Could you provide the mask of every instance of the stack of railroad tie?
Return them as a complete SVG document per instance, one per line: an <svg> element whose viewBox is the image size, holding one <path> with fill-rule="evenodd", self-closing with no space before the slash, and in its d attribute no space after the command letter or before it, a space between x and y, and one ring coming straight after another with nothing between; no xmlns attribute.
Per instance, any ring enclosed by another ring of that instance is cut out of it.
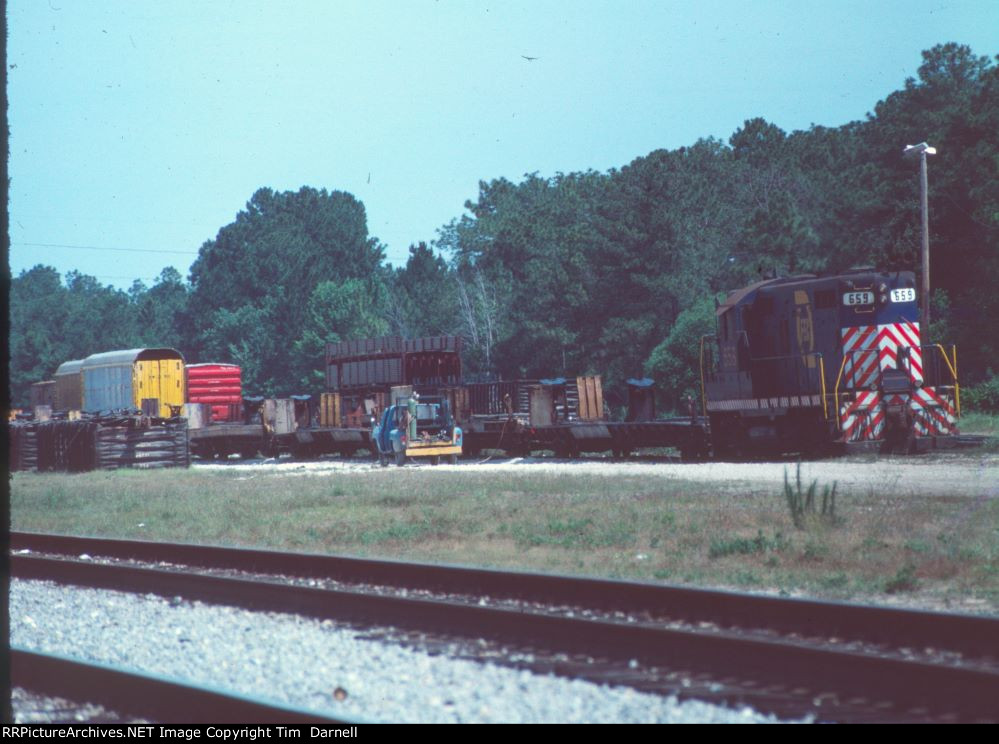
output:
<svg viewBox="0 0 999 744"><path fill-rule="evenodd" d="M77 420L21 421L10 424L10 470L66 471L79 472L98 469L188 467L190 459L186 420L178 418L168 419L137 415L131 412L86 415Z"/></svg>

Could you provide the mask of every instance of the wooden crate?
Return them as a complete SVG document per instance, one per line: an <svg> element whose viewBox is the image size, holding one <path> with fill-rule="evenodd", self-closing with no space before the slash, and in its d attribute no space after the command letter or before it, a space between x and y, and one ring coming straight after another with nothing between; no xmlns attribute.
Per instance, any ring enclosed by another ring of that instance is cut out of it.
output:
<svg viewBox="0 0 999 744"><path fill-rule="evenodd" d="M588 376L586 377L577 377L578 401L578 419L583 420L603 420L603 402L601 382L601 376Z"/></svg>
<svg viewBox="0 0 999 744"><path fill-rule="evenodd" d="M342 425L342 401L340 393L322 393L320 400L320 426L324 428L340 428Z"/></svg>

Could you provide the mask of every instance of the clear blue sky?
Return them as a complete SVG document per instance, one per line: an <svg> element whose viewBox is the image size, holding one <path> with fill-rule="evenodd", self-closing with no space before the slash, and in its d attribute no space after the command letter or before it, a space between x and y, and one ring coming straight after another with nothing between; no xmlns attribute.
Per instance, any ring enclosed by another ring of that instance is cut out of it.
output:
<svg viewBox="0 0 999 744"><path fill-rule="evenodd" d="M788 131L861 119L917 70L923 50L948 41L968 44L979 55L999 54L999 2L992 0L835 1L799 0L570 1L520 0L167 0L7 0L7 60L10 131L10 267L14 276L38 263L82 271L121 288L142 277L148 285L169 264L186 276L198 248L241 210L256 189L296 190L303 185L350 192L366 204L369 232L386 244L389 261L401 265L411 243L434 240L438 228L464 213L464 201L477 198L479 180L619 167L658 148L674 149L710 135L726 140L746 119L761 116Z"/></svg>

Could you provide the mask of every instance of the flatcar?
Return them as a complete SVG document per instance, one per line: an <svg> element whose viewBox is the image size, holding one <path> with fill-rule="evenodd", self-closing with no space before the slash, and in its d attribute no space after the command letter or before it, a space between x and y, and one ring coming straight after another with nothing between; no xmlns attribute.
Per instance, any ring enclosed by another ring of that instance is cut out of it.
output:
<svg viewBox="0 0 999 744"><path fill-rule="evenodd" d="M836 444L911 450L930 449L955 433L960 406L956 348L922 342L915 278L913 272L879 272L868 268L827 276L802 275L764 280L732 293L716 308L717 335L701 340L702 412L708 417L714 455L721 458L765 452L820 451Z"/></svg>

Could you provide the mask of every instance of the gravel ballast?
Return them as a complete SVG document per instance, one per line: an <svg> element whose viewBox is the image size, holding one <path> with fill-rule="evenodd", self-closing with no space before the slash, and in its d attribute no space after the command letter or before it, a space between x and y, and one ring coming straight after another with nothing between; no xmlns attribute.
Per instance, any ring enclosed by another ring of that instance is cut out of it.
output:
<svg viewBox="0 0 999 744"><path fill-rule="evenodd" d="M747 709L733 710L710 704L646 694L628 688L612 687L429 654L397 645L360 638L361 632L332 623L283 614L254 613L238 609L109 591L60 586L48 582L15 580L10 585L10 638L12 645L163 675L361 721L410 722L773 722L777 719Z"/></svg>

